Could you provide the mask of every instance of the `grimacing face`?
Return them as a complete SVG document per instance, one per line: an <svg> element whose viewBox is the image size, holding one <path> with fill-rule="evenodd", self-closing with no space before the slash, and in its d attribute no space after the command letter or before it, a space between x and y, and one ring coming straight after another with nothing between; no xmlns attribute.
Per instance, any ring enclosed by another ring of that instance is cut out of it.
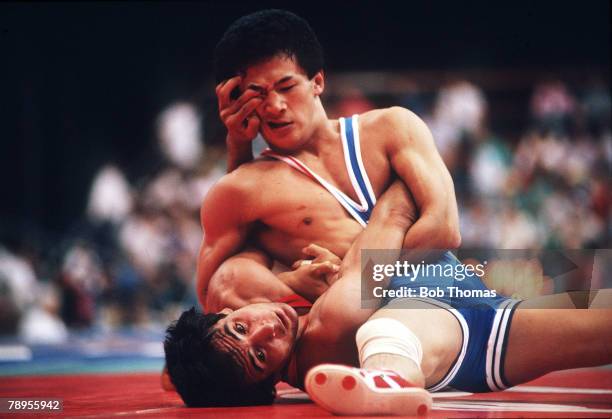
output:
<svg viewBox="0 0 612 419"><path fill-rule="evenodd" d="M264 100L257 108L256 112L261 121L260 132L271 147L285 152L297 150L311 137L317 101L324 88L324 81L322 72L318 72L312 79L308 78L305 72L293 58L281 54L260 63L250 66L242 77L241 90L251 89L259 92Z"/></svg>
<svg viewBox="0 0 612 419"><path fill-rule="evenodd" d="M285 303L259 303L245 306L234 311L226 309L221 312L227 315L216 324L217 333L214 344L222 351L229 352L244 372L245 380L249 383L255 383L263 380L273 374L279 373L288 362L296 339L298 324L298 316L294 309Z"/></svg>

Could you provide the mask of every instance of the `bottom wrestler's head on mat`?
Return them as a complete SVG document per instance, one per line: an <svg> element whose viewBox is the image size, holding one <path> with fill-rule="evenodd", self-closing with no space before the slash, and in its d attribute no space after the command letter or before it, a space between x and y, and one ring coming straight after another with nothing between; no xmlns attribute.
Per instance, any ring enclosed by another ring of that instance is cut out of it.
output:
<svg viewBox="0 0 612 419"><path fill-rule="evenodd" d="M167 367L172 381L183 400L190 407L270 404L275 396L275 383L279 381L281 372L288 362L296 339L298 325L297 314L290 306L280 303L263 303L249 305L234 311L226 309L218 313L201 314L193 308L183 313L177 322L169 327L164 345Z"/></svg>

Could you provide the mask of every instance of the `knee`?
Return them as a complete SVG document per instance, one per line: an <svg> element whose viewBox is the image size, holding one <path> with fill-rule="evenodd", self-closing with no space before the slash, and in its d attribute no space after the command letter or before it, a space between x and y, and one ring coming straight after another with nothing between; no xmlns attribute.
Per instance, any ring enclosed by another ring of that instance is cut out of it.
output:
<svg viewBox="0 0 612 419"><path fill-rule="evenodd" d="M370 357L382 354L388 354L395 355L409 360L416 366L420 366L423 358L423 350L421 342L417 335L400 321L392 318L381 317L369 320L360 327L356 334L356 343L359 355L360 363L364 364Z"/></svg>
<svg viewBox="0 0 612 419"><path fill-rule="evenodd" d="M441 368L445 368L449 361L449 354L456 354L460 352L461 348L461 343L453 339L446 339L444 332L430 336L424 350L421 365L422 370L425 377L431 377L440 372Z"/></svg>

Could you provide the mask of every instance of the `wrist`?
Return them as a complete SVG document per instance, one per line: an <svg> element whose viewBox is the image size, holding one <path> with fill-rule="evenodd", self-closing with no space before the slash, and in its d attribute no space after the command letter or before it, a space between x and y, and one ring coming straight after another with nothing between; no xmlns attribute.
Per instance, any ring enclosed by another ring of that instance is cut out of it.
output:
<svg viewBox="0 0 612 419"><path fill-rule="evenodd" d="M253 160L253 156L251 144L250 142L242 142L238 140L233 139L229 134L226 138L227 151L228 155L228 172L232 171L242 164Z"/></svg>
<svg viewBox="0 0 612 419"><path fill-rule="evenodd" d="M234 137L229 134L226 137L226 145L228 148L228 150L240 151L247 150L251 150L251 141L246 140Z"/></svg>
<svg viewBox="0 0 612 419"><path fill-rule="evenodd" d="M290 287L291 289L291 284L293 277L294 276L293 271L288 271L286 272L281 272L277 274L277 278L286 285Z"/></svg>

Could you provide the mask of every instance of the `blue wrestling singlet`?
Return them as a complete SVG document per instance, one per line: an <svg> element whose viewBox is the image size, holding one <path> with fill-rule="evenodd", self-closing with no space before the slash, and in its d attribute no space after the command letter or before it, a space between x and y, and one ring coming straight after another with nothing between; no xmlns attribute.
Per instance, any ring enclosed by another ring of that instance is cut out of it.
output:
<svg viewBox="0 0 612 419"><path fill-rule="evenodd" d="M497 391L507 388L509 384L504 380L503 366L506 344L514 311L520 301L500 296L490 297L454 297L446 293L443 297L413 298L447 310L457 318L463 333L463 341L462 348L453 366L442 380L427 390L436 391L449 386L460 390L474 392ZM364 167L361 154L357 115L349 118L340 118L341 136L343 147L345 164L353 187L359 199L359 204L310 169L296 157L280 155L268 149L261 154L282 161L319 183L333 195L352 217L365 227L376 202L376 198ZM488 291L487 287L477 278L471 278L459 281L450 276L440 275L436 276L398 277L392 279L388 289L408 289L426 286L432 289L438 287L442 288L453 287L469 293L473 291ZM452 253L447 251L437 261L429 262L430 265L455 266L461 264Z"/></svg>

